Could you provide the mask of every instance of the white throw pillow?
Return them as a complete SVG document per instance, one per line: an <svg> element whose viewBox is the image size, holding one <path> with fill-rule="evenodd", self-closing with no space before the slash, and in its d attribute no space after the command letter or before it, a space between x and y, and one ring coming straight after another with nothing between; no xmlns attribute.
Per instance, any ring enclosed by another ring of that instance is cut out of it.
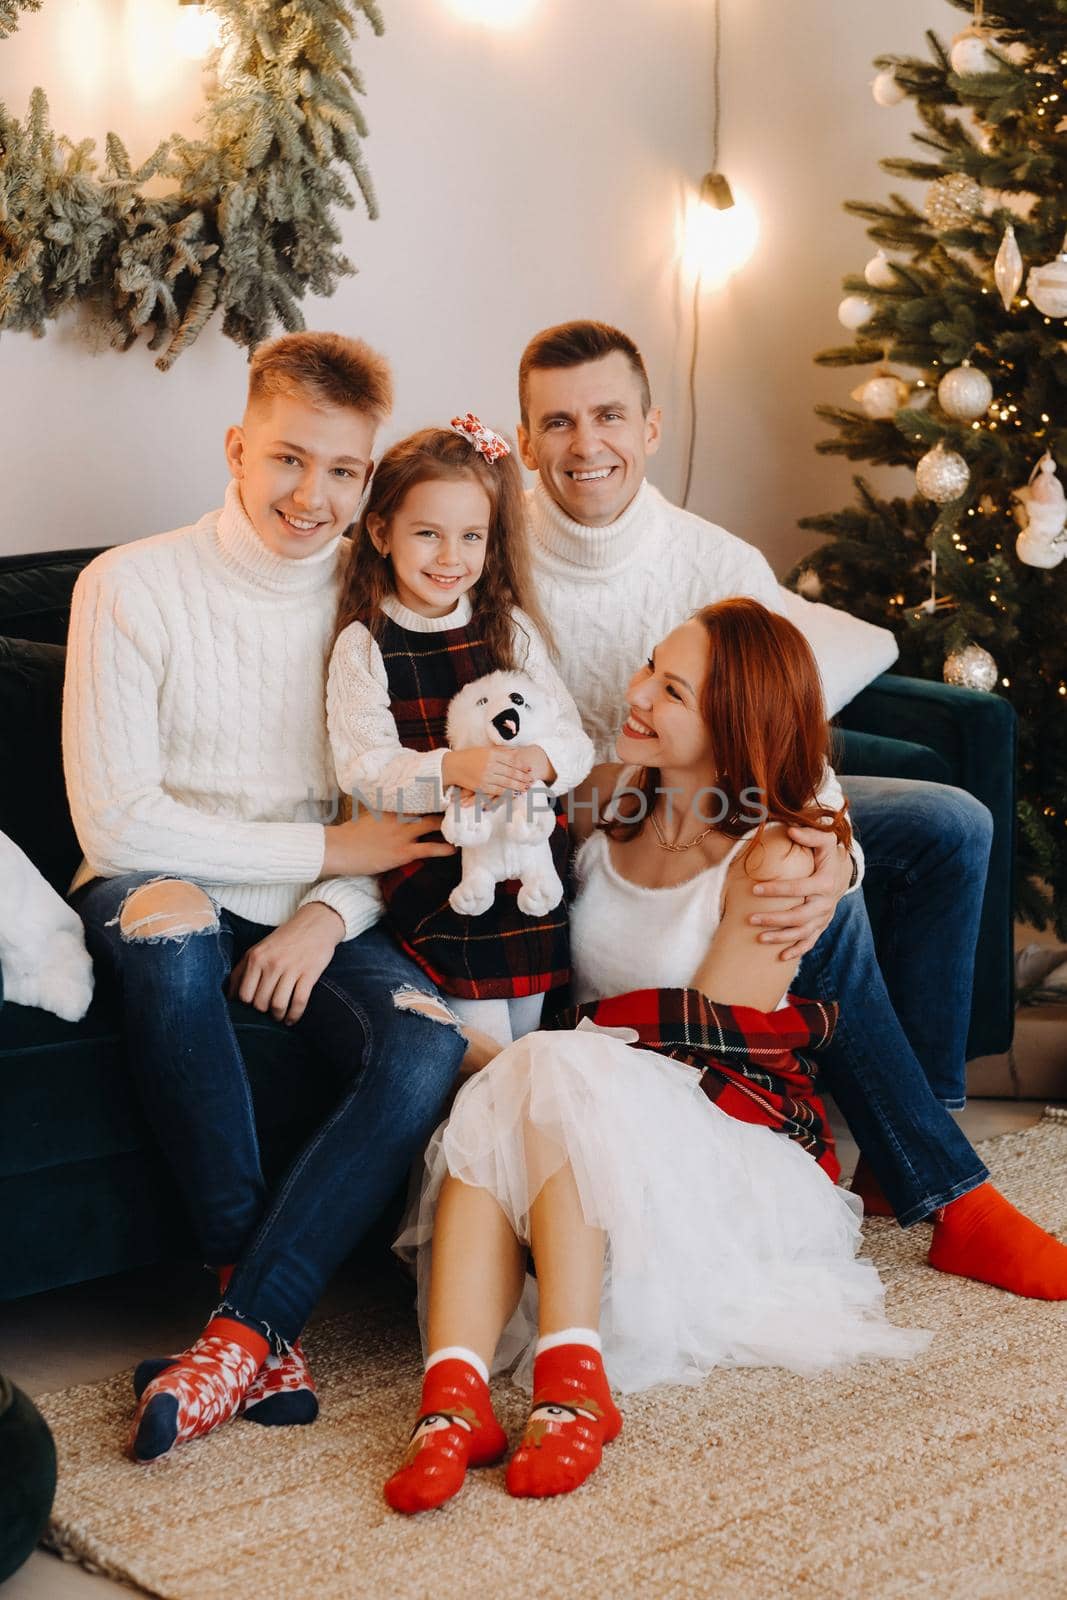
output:
<svg viewBox="0 0 1067 1600"><path fill-rule="evenodd" d="M899 648L892 632L822 603L811 601L781 586L780 590L785 615L803 634L811 646L821 669L827 700L827 715L833 717L877 676L888 669L898 658Z"/></svg>
<svg viewBox="0 0 1067 1600"><path fill-rule="evenodd" d="M46 1010L72 1023L80 1020L87 1011L93 995L93 967L86 949L81 919L43 877L23 851L5 835L0 832L0 966L2 970L5 1001Z"/></svg>

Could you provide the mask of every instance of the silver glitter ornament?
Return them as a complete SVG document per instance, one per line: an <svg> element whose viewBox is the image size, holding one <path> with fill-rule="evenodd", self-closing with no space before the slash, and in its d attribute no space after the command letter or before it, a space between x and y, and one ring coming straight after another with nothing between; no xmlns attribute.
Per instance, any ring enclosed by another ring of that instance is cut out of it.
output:
<svg viewBox="0 0 1067 1600"><path fill-rule="evenodd" d="M996 685L998 677L998 667L992 655L982 647L972 643L949 653L944 662L943 676L945 683L989 693Z"/></svg>
<svg viewBox="0 0 1067 1600"><path fill-rule="evenodd" d="M964 458L956 452L948 450L939 443L922 457L916 466L916 485L921 495L937 504L947 504L959 498L965 491L970 481L970 470Z"/></svg>
<svg viewBox="0 0 1067 1600"><path fill-rule="evenodd" d="M962 173L954 173L935 180L927 191L923 206L924 216L933 227L944 230L961 227L976 216L982 208L983 190L976 181Z"/></svg>
<svg viewBox="0 0 1067 1600"><path fill-rule="evenodd" d="M938 385L938 401L945 414L955 420L974 421L985 415L993 399L993 387L987 375L978 369L965 364L946 373Z"/></svg>

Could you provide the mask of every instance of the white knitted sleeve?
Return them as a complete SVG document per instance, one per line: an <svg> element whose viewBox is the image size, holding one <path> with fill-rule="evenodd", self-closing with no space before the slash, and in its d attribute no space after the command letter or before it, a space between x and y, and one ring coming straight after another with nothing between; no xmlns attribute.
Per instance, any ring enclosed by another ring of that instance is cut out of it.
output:
<svg viewBox="0 0 1067 1600"><path fill-rule="evenodd" d="M302 906L314 903L323 903L338 913L345 925L345 941L354 938L376 924L382 915L382 900L374 877L338 877L326 879L314 885L298 903Z"/></svg>
<svg viewBox="0 0 1067 1600"><path fill-rule="evenodd" d="M63 759L72 820L89 868L103 876L154 870L182 874L213 883L297 883L315 880L321 871L325 845L324 827L317 823L270 823L209 816L173 798L163 787L157 701L165 674L166 630L153 597L131 566L119 567L104 557L90 564L80 576L73 594L63 706Z"/></svg>
<svg viewBox="0 0 1067 1600"><path fill-rule="evenodd" d="M552 661L544 639L524 612L516 610L513 618L517 659L529 676L547 688L555 701L555 727L550 737L541 743L558 776L549 789L553 795L563 795L577 787L591 771L595 759L593 743L583 728L576 705Z"/></svg>
<svg viewBox="0 0 1067 1600"><path fill-rule="evenodd" d="M440 811L443 805L441 769L446 750L442 748L424 753L403 748L390 707L387 674L379 647L365 626L355 621L339 635L330 660L327 685L327 719L339 786L354 798L358 795L370 810L403 812L413 816Z"/></svg>

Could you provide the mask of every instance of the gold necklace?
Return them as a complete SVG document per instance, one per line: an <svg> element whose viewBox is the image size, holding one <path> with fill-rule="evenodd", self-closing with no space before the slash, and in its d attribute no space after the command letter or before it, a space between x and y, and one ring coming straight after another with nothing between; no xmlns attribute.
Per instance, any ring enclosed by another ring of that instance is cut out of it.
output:
<svg viewBox="0 0 1067 1600"><path fill-rule="evenodd" d="M680 853L685 852L699 843L715 830L715 825L710 825L686 844L668 843L661 829L656 816L654 808L649 814L656 835L661 848L674 853Z"/></svg>

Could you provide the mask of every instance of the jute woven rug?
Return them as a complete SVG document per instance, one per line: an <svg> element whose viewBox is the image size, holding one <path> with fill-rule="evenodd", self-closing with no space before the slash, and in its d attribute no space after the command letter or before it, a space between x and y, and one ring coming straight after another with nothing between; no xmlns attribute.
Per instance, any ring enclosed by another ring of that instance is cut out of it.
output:
<svg viewBox="0 0 1067 1600"><path fill-rule="evenodd" d="M50 1541L62 1554L167 1600L422 1600L542 1596L570 1600L625 1596L745 1600L1001 1600L1062 1600L1067 1594L1067 1306L1027 1301L934 1272L923 1264L929 1230L874 1221L867 1228L868 1249L883 1273L893 1320L937 1332L929 1353L911 1364L872 1364L810 1380L772 1370L720 1371L698 1388L663 1389L625 1401L626 1429L594 1479L571 1498L539 1503L510 1500L499 1468L473 1475L456 1501L441 1511L407 1520L388 1511L380 1487L402 1452L420 1382L417 1339L409 1306L385 1283L361 1314L315 1325L305 1343L322 1393L322 1416L312 1428L274 1431L236 1422L147 1469L125 1461L118 1451L132 1410L128 1375L52 1395L40 1403L56 1434L61 1471ZM982 1149L1000 1188L1051 1231L1067 1224L1067 1113L1060 1111L1029 1130L991 1140ZM517 1436L524 1413L523 1396L498 1386L501 1417Z"/></svg>

